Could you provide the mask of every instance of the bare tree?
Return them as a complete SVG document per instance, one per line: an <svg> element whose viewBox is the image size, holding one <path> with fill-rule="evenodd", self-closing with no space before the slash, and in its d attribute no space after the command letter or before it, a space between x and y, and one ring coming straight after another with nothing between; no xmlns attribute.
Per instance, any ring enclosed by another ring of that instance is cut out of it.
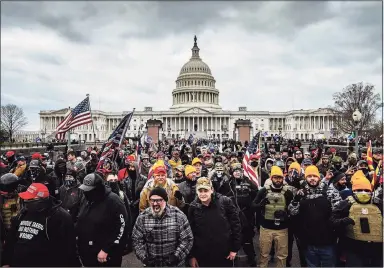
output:
<svg viewBox="0 0 384 268"><path fill-rule="evenodd" d="M9 140L12 141L14 133L19 130L23 127L27 125L27 119L24 115L23 109L13 104L8 104L4 106L2 104L1 109L1 129L5 131L9 134Z"/></svg>
<svg viewBox="0 0 384 268"><path fill-rule="evenodd" d="M340 92L333 94L334 105L330 108L335 116L335 124L337 129L343 131L341 132L350 133L356 129L356 124L353 120L352 115L355 110L358 109L362 115L360 122L357 127L358 131L364 131L370 129L375 119L376 112L382 105L380 96L377 92L375 95L375 87L370 84L365 84L362 82L349 85Z"/></svg>

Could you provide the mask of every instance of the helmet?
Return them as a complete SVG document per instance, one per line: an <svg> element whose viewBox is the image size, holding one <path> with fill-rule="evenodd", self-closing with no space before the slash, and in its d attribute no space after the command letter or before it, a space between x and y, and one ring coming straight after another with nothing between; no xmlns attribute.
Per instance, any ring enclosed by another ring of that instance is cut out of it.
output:
<svg viewBox="0 0 384 268"><path fill-rule="evenodd" d="M338 163L342 163L342 161L341 157L337 156L336 156L332 158L332 163L334 164Z"/></svg>
<svg viewBox="0 0 384 268"><path fill-rule="evenodd" d="M1 176L0 181L0 191L8 193L12 193L12 192L16 191L18 185L20 181L18 177L14 174L12 173L8 173Z"/></svg>
<svg viewBox="0 0 384 268"><path fill-rule="evenodd" d="M147 154L142 154L141 157L141 159L149 159L149 155Z"/></svg>
<svg viewBox="0 0 384 268"><path fill-rule="evenodd" d="M224 171L224 167L222 163L220 162L219 162L215 164L215 171Z"/></svg>

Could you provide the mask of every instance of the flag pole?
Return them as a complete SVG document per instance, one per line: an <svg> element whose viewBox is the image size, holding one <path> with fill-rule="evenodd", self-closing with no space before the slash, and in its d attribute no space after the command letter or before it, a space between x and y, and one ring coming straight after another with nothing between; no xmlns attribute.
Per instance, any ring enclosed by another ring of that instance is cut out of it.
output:
<svg viewBox="0 0 384 268"><path fill-rule="evenodd" d="M67 137L68 135L67 140L67 148L68 146L67 152L64 152L67 154L69 149L70 149L71 142L70 139L70 128L67 132ZM70 106L69 109L70 111Z"/></svg>
<svg viewBox="0 0 384 268"><path fill-rule="evenodd" d="M90 100L88 100L90 113L91 115L92 122L91 124L93 125L91 125L93 133L94 139L94 144L96 148L96 137L94 127L93 118L92 111L91 107ZM87 96L89 99L90 94L86 94L86 98Z"/></svg>
<svg viewBox="0 0 384 268"><path fill-rule="evenodd" d="M263 133L261 132L263 131L260 131L259 140L258 144L260 152L259 165L259 175L260 181L261 183L262 168L261 163L262 165L262 155L261 146L262 138L261 138ZM261 187L261 184L260 185Z"/></svg>

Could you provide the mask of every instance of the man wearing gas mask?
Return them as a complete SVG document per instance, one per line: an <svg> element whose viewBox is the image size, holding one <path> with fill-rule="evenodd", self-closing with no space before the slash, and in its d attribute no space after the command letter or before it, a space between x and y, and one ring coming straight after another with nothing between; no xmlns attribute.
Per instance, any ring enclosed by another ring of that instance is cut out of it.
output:
<svg viewBox="0 0 384 268"><path fill-rule="evenodd" d="M2 264L14 267L77 267L81 266L76 253L76 237L74 229L74 225L71 217L61 206L61 202L55 199L50 197L48 189L44 184L38 183L32 183L26 191L19 194L19 198L23 199L24 207L20 212L18 216L12 219L11 227L6 240L4 250Z"/></svg>
<svg viewBox="0 0 384 268"><path fill-rule="evenodd" d="M147 177L149 173L150 167L151 169L151 164L149 159L149 155L147 154L142 154L141 156L140 173L142 175L145 177Z"/></svg>
<svg viewBox="0 0 384 268"><path fill-rule="evenodd" d="M242 243L243 249L247 256L247 264L251 267L256 267L256 256L254 247L253 243L255 219L255 214L253 209L251 208L252 202L255 198L257 194L258 188L250 179L244 176L242 167L240 163L233 163L231 168L232 175L230 179L232 183L230 185L234 187L229 188L232 192L225 194L231 198L236 206L239 210L240 219L242 223Z"/></svg>
<svg viewBox="0 0 384 268"><path fill-rule="evenodd" d="M30 162L28 170L29 181L32 183L41 183L45 185L48 189L51 196L56 196L56 190L55 192L56 186L54 180L49 176L46 173L45 169L43 168L41 160L35 159Z"/></svg>
<svg viewBox="0 0 384 268"><path fill-rule="evenodd" d="M353 194L346 199L340 202L332 214L331 220L333 224L342 234L340 238L343 249L346 253L346 267L383 267L382 253L383 249L383 218L381 208L371 202L372 196L372 187L370 182L364 175L362 171L357 171L352 178L352 188Z"/></svg>
<svg viewBox="0 0 384 268"><path fill-rule="evenodd" d="M293 194L288 187L283 185L283 181L284 179L282 170L276 166L272 166L271 171L271 184L261 188L253 202L253 206L256 211L259 211L258 215L261 215L260 227L260 267L268 267L269 257L273 241L277 245L275 253L277 257L277 267L286 267L286 260L288 256L288 228L289 224L288 211L288 206L291 202L293 198Z"/></svg>
<svg viewBox="0 0 384 268"><path fill-rule="evenodd" d="M123 251L127 242L127 226L128 216L123 202L118 195L112 192L110 187L106 187L101 176L97 173L93 173L87 175L84 179L83 183L79 188L84 191L84 195L86 200L81 207L76 227L76 231L78 238L78 249L81 260L84 266L96 267L101 266L121 266Z"/></svg>
<svg viewBox="0 0 384 268"><path fill-rule="evenodd" d="M230 180L228 176L225 172L224 169L224 165L221 163L219 162L215 164L215 170L211 178L212 184L215 191L216 192L220 192L221 188L224 183L229 183Z"/></svg>
<svg viewBox="0 0 384 268"><path fill-rule="evenodd" d="M84 198L83 191L78 188L82 184L76 179L77 175L75 170L68 170L65 176L64 183L59 189L59 200L62 202L62 206L72 217L73 222L76 223L80 208L82 204L85 200Z"/></svg>
<svg viewBox="0 0 384 268"><path fill-rule="evenodd" d="M19 212L21 206L17 190L20 182L19 178L15 174L9 173L5 173L7 174L2 175L0 179L0 215L3 221L1 228L3 229L1 239L0 243L4 243L5 237L11 226L11 219L16 216Z"/></svg>

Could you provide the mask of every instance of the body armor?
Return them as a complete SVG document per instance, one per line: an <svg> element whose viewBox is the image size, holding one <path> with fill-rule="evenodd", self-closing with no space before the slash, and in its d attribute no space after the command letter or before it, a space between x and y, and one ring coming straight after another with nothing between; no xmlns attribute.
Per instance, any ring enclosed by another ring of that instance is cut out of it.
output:
<svg viewBox="0 0 384 268"><path fill-rule="evenodd" d="M269 203L270 204L266 204L265 209L264 218L267 220L275 220L275 216L274 215L276 211L280 210L285 211L286 209L286 202L285 197L284 195L287 190L287 186L283 186L280 192L273 192L269 186L266 187L267 193L266 198L268 199Z"/></svg>
<svg viewBox="0 0 384 268"><path fill-rule="evenodd" d="M9 229L11 225L11 218L17 215L20 209L19 197L15 196L17 197L11 198L3 198L1 205L1 215L3 219L4 225L6 229Z"/></svg>
<svg viewBox="0 0 384 268"><path fill-rule="evenodd" d="M349 218L353 219L356 225L348 225L347 227L346 236L352 239L362 241L371 242L375 242L382 243L383 239L382 225L383 221L381 213L377 206L369 203L367 204L361 204L356 202L352 196L348 197L348 202L352 203L351 207L349 211ZM362 233L361 219L365 219L364 218L368 220L369 229L369 233Z"/></svg>

